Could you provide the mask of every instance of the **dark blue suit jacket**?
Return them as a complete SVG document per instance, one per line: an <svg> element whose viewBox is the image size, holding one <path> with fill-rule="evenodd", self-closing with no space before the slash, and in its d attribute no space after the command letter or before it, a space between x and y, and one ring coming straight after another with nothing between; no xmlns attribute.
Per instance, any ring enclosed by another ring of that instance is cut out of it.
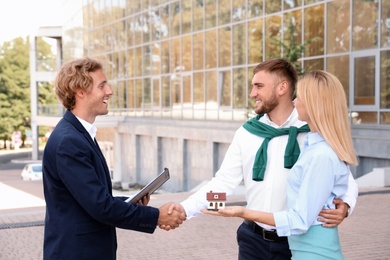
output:
<svg viewBox="0 0 390 260"><path fill-rule="evenodd" d="M89 134L79 121L70 111L67 111L51 134L44 150L43 159L43 181L46 204L46 211L44 235L44 259L115 259L117 245L115 227L150 233L153 233L156 227L159 214L158 209L146 206L128 204L124 202L125 197L112 197L112 186L108 168L104 156Z"/></svg>

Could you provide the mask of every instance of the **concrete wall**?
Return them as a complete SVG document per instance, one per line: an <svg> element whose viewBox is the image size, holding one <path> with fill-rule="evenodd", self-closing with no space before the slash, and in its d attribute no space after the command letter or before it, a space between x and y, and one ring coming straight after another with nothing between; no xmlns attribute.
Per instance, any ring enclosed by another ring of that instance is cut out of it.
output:
<svg viewBox="0 0 390 260"><path fill-rule="evenodd" d="M146 184L166 167L170 170L171 178L162 188L174 192L190 190L206 180L212 178L215 172L219 167L236 130L243 122L195 121L191 120L155 119L151 120L147 118L131 118L119 123L117 127L98 127L97 138L101 146L106 147L107 143L112 142L114 151L113 160L107 159L111 163L110 167L114 168L113 182L121 182L124 189L133 183ZM119 137L116 143L115 134ZM106 152L111 149L105 148Z"/></svg>
<svg viewBox="0 0 390 260"><path fill-rule="evenodd" d="M211 179L219 168L226 152L237 128L241 126L243 122L217 121L204 121L149 118L131 118L127 117L111 127L98 127L97 137L100 145L106 152L107 161L114 170L113 182L121 183L123 188L127 188L129 184L138 183L144 185L151 180L166 167L170 170L171 178L162 188L174 192L189 191L206 180ZM379 126L354 125L352 131L355 147L360 159L359 166L350 168L356 179L370 172L377 167L390 167L390 135L389 130ZM107 143L114 147L107 149Z"/></svg>

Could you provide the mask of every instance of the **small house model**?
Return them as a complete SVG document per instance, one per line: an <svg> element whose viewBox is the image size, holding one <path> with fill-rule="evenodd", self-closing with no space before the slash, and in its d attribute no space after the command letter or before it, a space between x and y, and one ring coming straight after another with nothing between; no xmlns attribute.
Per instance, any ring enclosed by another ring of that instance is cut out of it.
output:
<svg viewBox="0 0 390 260"><path fill-rule="evenodd" d="M213 192L211 191L206 194L207 202L208 200L208 205L207 209L209 210L216 211L219 209L221 209L225 208L226 197L226 193L224 192Z"/></svg>

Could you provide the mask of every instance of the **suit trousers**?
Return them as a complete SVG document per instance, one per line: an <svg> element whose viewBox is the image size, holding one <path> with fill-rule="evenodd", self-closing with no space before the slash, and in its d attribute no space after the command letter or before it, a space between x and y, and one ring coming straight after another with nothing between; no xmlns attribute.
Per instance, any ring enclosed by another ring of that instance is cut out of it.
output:
<svg viewBox="0 0 390 260"><path fill-rule="evenodd" d="M239 227L237 231L237 241L239 248L238 259L241 260L267 260L271 259L276 260L291 260L291 253L287 239L283 241L266 241L263 237L256 233L247 224L243 223Z"/></svg>

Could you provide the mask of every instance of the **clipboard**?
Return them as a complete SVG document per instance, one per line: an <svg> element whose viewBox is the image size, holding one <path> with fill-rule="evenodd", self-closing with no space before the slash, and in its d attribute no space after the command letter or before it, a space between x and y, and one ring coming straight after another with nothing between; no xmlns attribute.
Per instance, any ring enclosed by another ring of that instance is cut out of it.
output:
<svg viewBox="0 0 390 260"><path fill-rule="evenodd" d="M157 189L163 185L170 177L169 169L168 168L164 168L164 170L154 179L150 182L143 188L137 193L131 197L130 197L124 201L131 204L135 204L146 195L149 193L150 194L154 193Z"/></svg>

